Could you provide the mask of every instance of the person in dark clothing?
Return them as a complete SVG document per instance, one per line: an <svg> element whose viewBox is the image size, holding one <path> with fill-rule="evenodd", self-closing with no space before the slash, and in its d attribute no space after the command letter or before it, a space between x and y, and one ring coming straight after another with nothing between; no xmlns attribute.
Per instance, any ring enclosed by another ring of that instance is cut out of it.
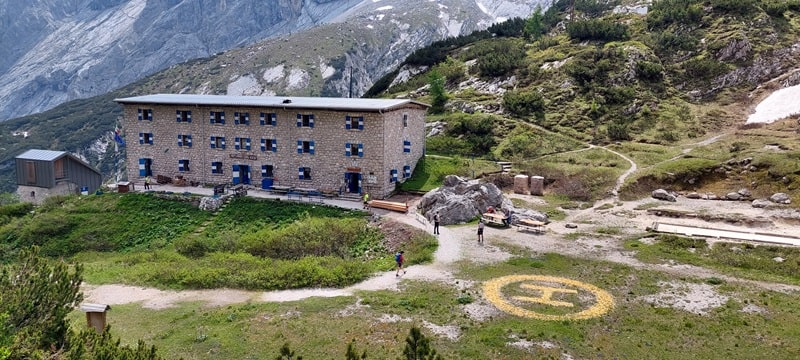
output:
<svg viewBox="0 0 800 360"><path fill-rule="evenodd" d="M400 277L400 271L402 271L405 275L406 271L403 267L405 261L404 256L404 251L400 251L395 254L395 259L397 268L396 273L396 277Z"/></svg>
<svg viewBox="0 0 800 360"><path fill-rule="evenodd" d="M434 219L433 217L434 223L434 227L433 234L439 235L439 231L440 217L438 213L438 212L434 214Z"/></svg>

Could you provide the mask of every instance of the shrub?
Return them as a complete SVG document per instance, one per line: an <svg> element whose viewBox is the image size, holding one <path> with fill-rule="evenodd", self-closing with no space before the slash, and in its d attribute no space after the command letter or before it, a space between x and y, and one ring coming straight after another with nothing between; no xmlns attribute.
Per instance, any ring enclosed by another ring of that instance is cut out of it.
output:
<svg viewBox="0 0 800 360"><path fill-rule="evenodd" d="M448 84L458 84L466 78L466 66L464 62L460 61L448 56L446 60L435 67L436 71L443 77Z"/></svg>
<svg viewBox="0 0 800 360"><path fill-rule="evenodd" d="M431 102L431 106L428 111L432 114L439 114L444 112L444 106L448 99L444 86L445 84L445 79L438 71L434 70L429 73L428 78L430 86Z"/></svg>
<svg viewBox="0 0 800 360"><path fill-rule="evenodd" d="M609 138L613 141L619 141L630 140L631 138L628 132L628 126L629 125L615 121L608 124L607 129L607 133Z"/></svg>
<svg viewBox="0 0 800 360"><path fill-rule="evenodd" d="M530 115L534 115L538 118L544 118L544 100L542 96L538 91L532 90L512 90L505 93L503 97L503 105L508 112L519 117L525 117Z"/></svg>
<svg viewBox="0 0 800 360"><path fill-rule="evenodd" d="M702 4L700 0L657 0L653 2L648 10L646 21L650 29L661 28L665 28L674 23L679 24L689 25L697 23L702 19L703 13Z"/></svg>
<svg viewBox="0 0 800 360"><path fill-rule="evenodd" d="M701 57L695 57L695 58L688 60L681 64L681 65L685 72L684 77L686 81L694 82L707 81L723 74L727 69L726 65L713 59Z"/></svg>
<svg viewBox="0 0 800 360"><path fill-rule="evenodd" d="M520 67L522 62L525 57L524 43L516 39L494 39L490 41L481 41L473 45L465 52L464 57L468 59L477 59L476 69L479 75L485 77L494 77L503 76L512 71Z"/></svg>
<svg viewBox="0 0 800 360"><path fill-rule="evenodd" d="M618 23L611 20L601 19L590 19L592 20L576 21L572 22L567 25L567 32L570 38L579 41L601 41L605 42L626 40L629 39L628 29L627 25Z"/></svg>
<svg viewBox="0 0 800 360"><path fill-rule="evenodd" d="M663 73L664 69L661 64L645 61L637 62L636 67L637 76L641 79L645 81L652 82L661 82L663 79Z"/></svg>
<svg viewBox="0 0 800 360"><path fill-rule="evenodd" d="M732 13L740 15L746 15L751 13L756 10L759 0L712 0L711 5L714 9L723 12Z"/></svg>

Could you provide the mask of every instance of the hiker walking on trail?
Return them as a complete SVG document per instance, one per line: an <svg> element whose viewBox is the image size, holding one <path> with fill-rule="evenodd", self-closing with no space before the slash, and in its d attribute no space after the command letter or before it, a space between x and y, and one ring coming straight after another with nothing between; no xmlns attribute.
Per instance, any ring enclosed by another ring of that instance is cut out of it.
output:
<svg viewBox="0 0 800 360"><path fill-rule="evenodd" d="M483 235L485 224L484 226L483 220L480 220L478 224L477 235L478 233L478 243L482 245L484 241L484 235Z"/></svg>
<svg viewBox="0 0 800 360"><path fill-rule="evenodd" d="M405 275L406 271L403 267L405 261L404 256L404 251L400 251L395 254L395 259L397 268L396 273L396 277L400 277L400 271L402 271Z"/></svg>
<svg viewBox="0 0 800 360"><path fill-rule="evenodd" d="M438 235L439 233L439 229L440 217L438 213L439 212L435 213L433 218L434 222L434 225L433 234Z"/></svg>
<svg viewBox="0 0 800 360"><path fill-rule="evenodd" d="M366 209L369 207L369 195L368 193L364 193L363 198L363 208Z"/></svg>

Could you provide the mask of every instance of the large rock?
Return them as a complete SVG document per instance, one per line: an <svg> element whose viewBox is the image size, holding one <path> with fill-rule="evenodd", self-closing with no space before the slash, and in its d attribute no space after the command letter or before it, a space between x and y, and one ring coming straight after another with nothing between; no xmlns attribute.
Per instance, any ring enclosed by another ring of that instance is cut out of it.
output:
<svg viewBox="0 0 800 360"><path fill-rule="evenodd" d="M752 192L748 189L747 188L743 188L737 191L737 193L743 197L746 198L748 198L752 196Z"/></svg>
<svg viewBox="0 0 800 360"><path fill-rule="evenodd" d="M676 197L665 189L658 189L653 191L651 196L656 199L674 202L676 201Z"/></svg>
<svg viewBox="0 0 800 360"><path fill-rule="evenodd" d="M222 205L224 201L224 197L203 197L200 201L199 209L213 212L219 210Z"/></svg>
<svg viewBox="0 0 800 360"><path fill-rule="evenodd" d="M732 193L728 193L725 197L725 199L735 201L741 200L743 197L740 193L736 192L730 192Z"/></svg>
<svg viewBox="0 0 800 360"><path fill-rule="evenodd" d="M441 225L447 225L467 222L481 215L490 207L500 210L512 212L512 223L515 218L529 218L541 221L547 221L546 215L531 210L514 208L510 200L504 197L501 190L491 183L482 183L478 180L466 180L454 175L450 175L445 178L442 186L425 194L417 206L428 219L432 220L434 214L439 213Z"/></svg>
<svg viewBox="0 0 800 360"><path fill-rule="evenodd" d="M788 194L784 193L776 193L771 196L770 196L769 200L775 203L784 204L790 204L791 200Z"/></svg>
<svg viewBox="0 0 800 360"><path fill-rule="evenodd" d="M752 201L752 207L757 208L766 208L774 204L767 199L757 199Z"/></svg>

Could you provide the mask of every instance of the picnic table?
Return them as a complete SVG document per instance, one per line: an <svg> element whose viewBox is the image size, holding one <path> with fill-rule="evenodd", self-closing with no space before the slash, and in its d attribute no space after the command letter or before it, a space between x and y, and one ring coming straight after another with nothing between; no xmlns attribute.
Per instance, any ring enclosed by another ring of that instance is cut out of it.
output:
<svg viewBox="0 0 800 360"><path fill-rule="evenodd" d="M532 232L538 234L542 234L546 231L545 227L546 223L539 221L528 219L521 219L515 223L515 225L518 231L527 231Z"/></svg>
<svg viewBox="0 0 800 360"><path fill-rule="evenodd" d="M482 215L482 219L485 223L493 225L504 226L506 226L505 220L506 216L500 213L492 212L490 213L485 213Z"/></svg>
<svg viewBox="0 0 800 360"><path fill-rule="evenodd" d="M235 197L236 196L242 196L247 195L247 188L242 184L236 184L238 185L234 185L231 189Z"/></svg>
<svg viewBox="0 0 800 360"><path fill-rule="evenodd" d="M273 185L270 190L271 192L276 193L284 194L292 191L293 189L293 187L289 186L285 186Z"/></svg>

